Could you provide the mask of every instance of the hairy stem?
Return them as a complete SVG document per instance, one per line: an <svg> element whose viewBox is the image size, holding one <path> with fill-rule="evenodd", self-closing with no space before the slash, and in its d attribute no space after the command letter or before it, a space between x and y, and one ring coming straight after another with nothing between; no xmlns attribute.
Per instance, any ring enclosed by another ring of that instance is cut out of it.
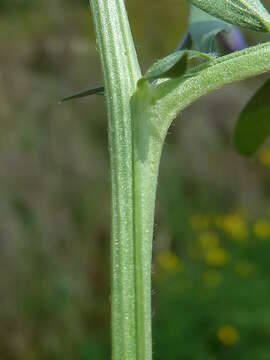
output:
<svg viewBox="0 0 270 360"><path fill-rule="evenodd" d="M153 111L156 115L156 125L162 135L166 133L168 128L178 113L202 96L207 94L226 85L253 77L270 71L270 41L263 44L251 47L247 49L218 58L212 61L207 65L198 66L190 70L187 74L188 75L178 79L166 81L157 86L154 90L156 94L156 102Z"/></svg>
<svg viewBox="0 0 270 360"><path fill-rule="evenodd" d="M135 205L134 220L135 250L136 270L136 290L137 318L138 350L137 354L139 360L150 360L152 356L151 315L151 276L152 248L154 217L157 181L161 151L164 139L160 139L153 126L154 120L152 116L151 105L151 95L150 88L147 82L142 82L139 86L139 90L133 98L132 104L133 116L133 131L134 139L133 143L134 175L134 207Z"/></svg>
<svg viewBox="0 0 270 360"><path fill-rule="evenodd" d="M158 172L161 152L168 127L178 113L201 96L230 83L263 73L270 70L270 44L268 43L217 59L193 68L180 78L162 81L154 85L141 78L141 74L123 0L90 0L97 38L98 47L102 64L109 121L109 143L112 196L112 226L111 259L112 286L111 297L112 323L112 360L152 360L151 319L151 268L154 213Z"/></svg>
<svg viewBox="0 0 270 360"><path fill-rule="evenodd" d="M137 81L141 76L123 0L90 0L95 27L99 51L103 70L109 122L109 143L112 195L112 206L111 210L112 218L111 263L112 282L111 299L112 333L112 359L117 360L137 360L136 297L135 263L134 216L133 164L132 128L131 98L135 91Z"/></svg>

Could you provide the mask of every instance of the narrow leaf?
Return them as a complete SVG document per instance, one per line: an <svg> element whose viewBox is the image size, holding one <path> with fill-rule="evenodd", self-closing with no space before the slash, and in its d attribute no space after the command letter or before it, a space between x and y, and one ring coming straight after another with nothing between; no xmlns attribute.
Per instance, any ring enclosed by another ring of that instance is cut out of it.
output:
<svg viewBox="0 0 270 360"><path fill-rule="evenodd" d="M217 50L216 41L216 37L219 33L223 31L230 32L233 27L229 24L217 18L210 15L196 7L191 5L190 8L190 20L189 31L191 35L193 43L196 49L200 51L207 52L214 52Z"/></svg>
<svg viewBox="0 0 270 360"><path fill-rule="evenodd" d="M153 80L161 78L176 78L180 77L187 71L188 61L194 58L198 58L199 57L208 60L214 58L208 54L193 50L181 50L175 52L160 60L153 64L153 66L148 70L144 76L145 79L149 80Z"/></svg>
<svg viewBox="0 0 270 360"><path fill-rule="evenodd" d="M104 95L104 87L97 87L95 88L91 88L78 92L75 93L60 100L60 103L71 100L86 97L92 95Z"/></svg>
<svg viewBox="0 0 270 360"><path fill-rule="evenodd" d="M236 148L240 154L249 157L253 155L267 138L270 136L270 79L268 79L265 84L261 87L248 103L240 115L234 131L234 143Z"/></svg>
<svg viewBox="0 0 270 360"><path fill-rule="evenodd" d="M268 12L262 4L260 0L187 0L192 4L212 15L230 23L234 25L243 27L252 30L266 32L270 32L270 16Z"/></svg>

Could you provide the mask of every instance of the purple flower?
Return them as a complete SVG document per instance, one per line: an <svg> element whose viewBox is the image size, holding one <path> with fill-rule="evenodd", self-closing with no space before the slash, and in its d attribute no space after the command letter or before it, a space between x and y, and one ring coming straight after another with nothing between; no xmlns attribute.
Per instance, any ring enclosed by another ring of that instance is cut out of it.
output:
<svg viewBox="0 0 270 360"><path fill-rule="evenodd" d="M222 32L218 34L218 40L220 44L221 44L225 51L229 52L233 52L237 51L242 50L248 47L248 45L245 38L243 34L238 28L234 27L232 31L230 33Z"/></svg>

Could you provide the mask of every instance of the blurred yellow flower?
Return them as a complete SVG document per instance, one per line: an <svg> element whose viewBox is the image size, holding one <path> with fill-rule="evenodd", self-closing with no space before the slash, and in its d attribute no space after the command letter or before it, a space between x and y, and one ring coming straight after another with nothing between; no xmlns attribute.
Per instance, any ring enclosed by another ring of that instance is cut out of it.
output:
<svg viewBox="0 0 270 360"><path fill-rule="evenodd" d="M262 219L257 221L253 224L253 231L256 237L259 238L265 239L270 237L270 222Z"/></svg>
<svg viewBox="0 0 270 360"><path fill-rule="evenodd" d="M235 272L238 276L243 277L248 277L252 275L256 270L256 268L255 264L249 261L245 261L239 261L235 264L234 269Z"/></svg>
<svg viewBox="0 0 270 360"><path fill-rule="evenodd" d="M199 241L201 248L205 250L206 249L217 247L219 244L219 239L218 235L214 232L213 231L210 231L200 234L199 239Z"/></svg>
<svg viewBox="0 0 270 360"><path fill-rule="evenodd" d="M270 149L265 149L264 151L260 153L258 158L260 163L264 166L266 167L270 167Z"/></svg>
<svg viewBox="0 0 270 360"><path fill-rule="evenodd" d="M243 217L236 213L232 213L234 214L221 215L218 217L216 223L218 227L219 227L228 234L234 239L238 241L242 241L246 239L248 236L248 229L247 225L244 220Z"/></svg>
<svg viewBox="0 0 270 360"><path fill-rule="evenodd" d="M202 276L203 283L207 286L211 287L215 287L219 285L220 284L222 280L222 276L220 273L220 272L214 270L211 270L204 272Z"/></svg>
<svg viewBox="0 0 270 360"><path fill-rule="evenodd" d="M206 215L202 215L198 214L197 215L193 215L190 220L190 224L193 229L197 231L199 231L204 230L209 228L210 223L209 219Z"/></svg>
<svg viewBox="0 0 270 360"><path fill-rule="evenodd" d="M215 248L208 250L205 255L205 259L207 264L211 266L219 267L223 266L230 261L230 255L224 249L220 248Z"/></svg>
<svg viewBox="0 0 270 360"><path fill-rule="evenodd" d="M175 254L168 250L167 251L163 251L158 255L157 260L157 261L159 265L163 270L170 271L182 271L184 266L180 259Z"/></svg>
<svg viewBox="0 0 270 360"><path fill-rule="evenodd" d="M228 346L232 346L238 342L239 340L239 334L236 328L230 325L224 325L218 329L217 336L219 340L223 345Z"/></svg>

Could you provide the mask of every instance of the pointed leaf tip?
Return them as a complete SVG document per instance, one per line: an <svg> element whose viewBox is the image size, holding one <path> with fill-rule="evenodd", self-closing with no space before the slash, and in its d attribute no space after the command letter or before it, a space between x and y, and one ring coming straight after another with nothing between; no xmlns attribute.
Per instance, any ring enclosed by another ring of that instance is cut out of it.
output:
<svg viewBox="0 0 270 360"><path fill-rule="evenodd" d="M104 95L104 91L105 91L103 86L99 86L101 87L89 88L88 89L81 91L77 92L60 100L59 103L60 104L66 101L67 101L80 98L86 97L92 95Z"/></svg>
<svg viewBox="0 0 270 360"><path fill-rule="evenodd" d="M244 156L249 157L253 156L266 139L270 136L270 79L268 79L265 84L261 87L251 99L245 107L240 116L237 122L234 132L234 143L235 147L240 154Z"/></svg>
<svg viewBox="0 0 270 360"><path fill-rule="evenodd" d="M187 0L192 4L210 14L234 25L243 27L252 30L264 32L270 32L270 15L263 5L260 0L214 0Z"/></svg>

